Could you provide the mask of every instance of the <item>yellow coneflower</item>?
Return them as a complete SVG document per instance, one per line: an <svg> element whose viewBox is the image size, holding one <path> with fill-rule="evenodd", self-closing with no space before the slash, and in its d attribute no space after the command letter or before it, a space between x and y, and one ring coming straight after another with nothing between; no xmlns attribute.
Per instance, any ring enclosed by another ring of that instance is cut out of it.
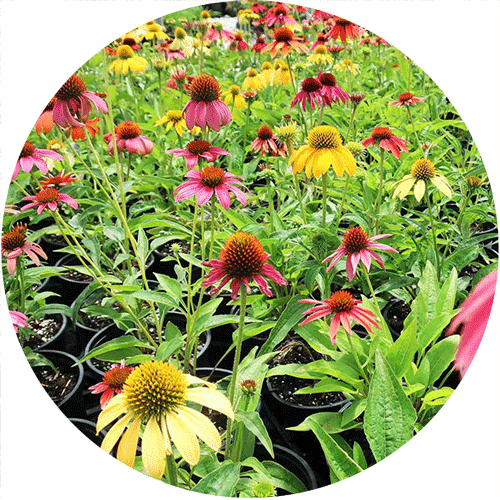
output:
<svg viewBox="0 0 500 500"><path fill-rule="evenodd" d="M150 21L144 26L145 30L143 37L148 40L162 40L166 39L167 35L163 31L163 27L158 24L154 21Z"/></svg>
<svg viewBox="0 0 500 500"><path fill-rule="evenodd" d="M109 71L112 72L126 74L130 71L137 72L143 72L148 68L148 63L145 58L135 55L134 51L129 45L122 45L117 48L117 58L110 64Z"/></svg>
<svg viewBox="0 0 500 500"><path fill-rule="evenodd" d="M319 45L315 47L313 54L308 57L307 62L311 63L323 65L331 64L333 62L333 58L328 52L327 48L323 45Z"/></svg>
<svg viewBox="0 0 500 500"><path fill-rule="evenodd" d="M398 197L402 199L408 195L413 186L415 186L414 191L415 198L419 201L423 198L426 190L426 186L429 180L440 192L451 198L452 194L450 184L446 178L436 173L436 167L431 161L425 158L421 158L412 165L410 174L405 176L395 184L396 188L392 198Z"/></svg>
<svg viewBox="0 0 500 500"><path fill-rule="evenodd" d="M279 140L283 143L289 145L296 135L296 131L297 125L295 121L291 121L282 126L275 128L275 133Z"/></svg>
<svg viewBox="0 0 500 500"><path fill-rule="evenodd" d="M56 139L51 139L47 144L46 149L56 152L62 155L68 162L70 166L74 166L74 158L66 146L61 141ZM57 164L57 160L47 157L45 161L50 172Z"/></svg>
<svg viewBox="0 0 500 500"><path fill-rule="evenodd" d="M334 69L338 71L348 71L355 75L359 74L359 67L358 65L353 63L351 59L343 59L342 61L334 66Z"/></svg>
<svg viewBox="0 0 500 500"><path fill-rule="evenodd" d="M273 86L288 86L292 84L291 71L288 65L282 62L279 65L277 69L275 68L273 78Z"/></svg>
<svg viewBox="0 0 500 500"><path fill-rule="evenodd" d="M260 16L254 12L250 9L243 9L239 11L238 12L237 16L240 23L241 24L249 24L252 20L257 19L259 19Z"/></svg>
<svg viewBox="0 0 500 500"><path fill-rule="evenodd" d="M111 399L97 419L96 434L112 422L119 418L107 433L101 445L102 449L110 453L118 440L117 459L132 468L134 464L141 426L145 425L142 437L142 461L147 475L159 480L165 472L167 455L172 455L172 444L176 447L183 459L190 465L196 465L200 458L200 448L198 438L205 442L214 452L221 447L221 438L214 424L203 414L187 405L189 402L207 407L220 412L233 419L234 415L230 401L210 383L193 376L186 374L167 362L149 361L137 367L131 372L123 386L122 392Z"/></svg>
<svg viewBox="0 0 500 500"><path fill-rule="evenodd" d="M262 63L260 77L261 75L261 81L264 87L266 87L272 84L274 76L274 67L272 63L268 61L266 61Z"/></svg>
<svg viewBox="0 0 500 500"><path fill-rule="evenodd" d="M207 10L203 10L200 14L200 19L204 22L208 22L210 19L210 14Z"/></svg>
<svg viewBox="0 0 500 500"><path fill-rule="evenodd" d="M227 92L226 90L223 94L225 97L224 101L227 106L234 104L240 110L243 108L248 108L244 98L240 94L241 90L239 86L235 85L231 85L231 86Z"/></svg>
<svg viewBox="0 0 500 500"><path fill-rule="evenodd" d="M177 27L174 32L174 39L171 44L171 50L178 50L180 49L184 51L191 49L193 38L187 35L186 31L182 27Z"/></svg>
<svg viewBox="0 0 500 500"><path fill-rule="evenodd" d="M242 86L243 90L260 90L264 87L260 76L257 70L253 68L249 68L246 73L246 77L243 82Z"/></svg>
<svg viewBox="0 0 500 500"><path fill-rule="evenodd" d="M307 145L302 146L293 153L289 159L289 165L293 164L293 172L298 173L305 169L306 176L310 177L311 173L318 178L332 167L337 176L342 177L345 170L351 177L357 168L355 159L346 147L342 146L342 140L339 132L334 126L316 126L308 133Z"/></svg>
<svg viewBox="0 0 500 500"><path fill-rule="evenodd" d="M187 130L187 126L182 114L182 111L178 110L169 110L167 114L160 119L155 123L155 127L166 123L166 130L168 131L174 128L178 135L181 136L184 130Z"/></svg>
<svg viewBox="0 0 500 500"><path fill-rule="evenodd" d="M203 40L203 41L198 38L191 38L191 44L184 49L184 53L186 57L190 57L194 54L195 57L199 55L202 44L203 42L203 51L204 55L211 55L210 48L210 40Z"/></svg>

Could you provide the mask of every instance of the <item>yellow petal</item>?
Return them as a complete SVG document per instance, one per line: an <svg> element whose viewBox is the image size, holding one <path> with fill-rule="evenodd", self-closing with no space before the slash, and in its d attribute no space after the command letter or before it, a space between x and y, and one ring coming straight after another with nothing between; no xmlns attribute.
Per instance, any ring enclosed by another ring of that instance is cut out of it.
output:
<svg viewBox="0 0 500 500"><path fill-rule="evenodd" d="M397 185L393 195L393 198L399 196L400 200L406 197L413 186L415 182L415 179L411 176L407 176L407 178L403 178Z"/></svg>
<svg viewBox="0 0 500 500"><path fill-rule="evenodd" d="M426 185L424 180L421 179L417 181L414 191L415 197L419 202L421 200L425 193L425 191Z"/></svg>
<svg viewBox="0 0 500 500"><path fill-rule="evenodd" d="M164 475L166 460L166 454L163 436L155 417L151 417L146 425L142 441L142 454L143 464L147 474L155 479L159 479Z"/></svg>
<svg viewBox="0 0 500 500"><path fill-rule="evenodd" d="M436 188L442 192L445 196L452 197L452 192L447 180L444 177L438 176L435 177L430 179L432 183L436 186Z"/></svg>
<svg viewBox="0 0 500 500"><path fill-rule="evenodd" d="M349 175L353 176L357 168L356 160L355 159L348 149L342 146L342 147L338 148L339 153L341 154L344 160L344 166L347 171Z"/></svg>
<svg viewBox="0 0 500 500"><path fill-rule="evenodd" d="M216 427L210 420L208 417L197 411L188 407L180 407L177 414L182 418L199 438L206 443L209 447L215 451L219 449L221 445L221 439Z"/></svg>
<svg viewBox="0 0 500 500"><path fill-rule="evenodd" d="M332 158L328 150L320 150L316 152L311 160L311 164L312 172L315 178L319 178L322 175L327 172L330 166Z"/></svg>
<svg viewBox="0 0 500 500"><path fill-rule="evenodd" d="M108 404L104 410L99 415L96 427L96 435L105 427L119 416L124 413L125 413L126 409L123 405L123 398L114 397Z"/></svg>
<svg viewBox="0 0 500 500"><path fill-rule="evenodd" d="M122 434L126 426L133 416L133 413L128 413L117 422L111 428L107 433L101 444L101 447L105 452L110 453L110 452Z"/></svg>
<svg viewBox="0 0 500 500"><path fill-rule="evenodd" d="M165 448L168 455L172 455L172 449L170 440L170 436L168 430L165 416L161 416L160 423L161 431L163 435L165 444Z"/></svg>
<svg viewBox="0 0 500 500"><path fill-rule="evenodd" d="M117 459L129 467L133 468L135 460L137 446L141 422L140 418L136 418L129 426L123 435L120 441L117 451Z"/></svg>
<svg viewBox="0 0 500 500"><path fill-rule="evenodd" d="M191 375L189 374L184 374L185 379L187 380L189 385L200 384L204 385L213 389L216 389L216 384Z"/></svg>
<svg viewBox="0 0 500 500"><path fill-rule="evenodd" d="M334 150L330 150L331 166L335 173L338 177L342 177L344 172L344 160L343 156L340 152L340 151L336 149Z"/></svg>
<svg viewBox="0 0 500 500"><path fill-rule="evenodd" d="M227 397L220 392L215 390L203 387L199 387L195 388L188 388L185 393L188 400L193 402L220 412L232 419L234 419L234 415L231 403Z"/></svg>
<svg viewBox="0 0 500 500"><path fill-rule="evenodd" d="M167 426L172 440L183 458L191 465L195 465L199 462L200 456L200 450L198 441L195 434L186 422L173 412L168 412L166 416Z"/></svg>

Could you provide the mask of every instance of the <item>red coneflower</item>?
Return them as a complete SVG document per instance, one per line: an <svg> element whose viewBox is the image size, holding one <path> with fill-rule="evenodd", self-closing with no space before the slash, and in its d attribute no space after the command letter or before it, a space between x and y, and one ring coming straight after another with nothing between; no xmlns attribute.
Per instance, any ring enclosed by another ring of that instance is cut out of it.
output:
<svg viewBox="0 0 500 500"><path fill-rule="evenodd" d="M312 19L315 20L325 21L331 18L333 16L332 15L323 11L319 10L314 10L312 15Z"/></svg>
<svg viewBox="0 0 500 500"><path fill-rule="evenodd" d="M1 254L7 258L7 270L10 276L15 273L17 265L17 258L24 253L39 267L40 263L39 256L47 260L47 256L41 247L37 243L31 242L26 240L26 236L27 226L23 224L19 223L12 227L11 231L4 234L1 240Z"/></svg>
<svg viewBox="0 0 500 500"><path fill-rule="evenodd" d="M120 365L116 364L110 369L106 371L103 377L103 381L89 387L91 394L98 394L102 393L100 399L100 406L102 410L105 407L114 395L121 393L124 385L128 377L134 369L125 365L125 360L122 360Z"/></svg>
<svg viewBox="0 0 500 500"><path fill-rule="evenodd" d="M99 131L98 123L100 120L99 116L95 118L90 120L84 120L84 127L78 126L70 127L66 130L67 136L71 135L73 141L80 141L78 140L85 141L85 130L94 138Z"/></svg>
<svg viewBox="0 0 500 500"><path fill-rule="evenodd" d="M262 12L266 10L266 6L263 5L258 3L257 1L254 1L250 7L250 11L251 10L256 13L258 13Z"/></svg>
<svg viewBox="0 0 500 500"><path fill-rule="evenodd" d="M360 38L360 28L358 25L338 16L334 16L334 24L330 31L327 33L327 37L336 40L340 36L341 41L345 42L346 38L353 38L355 37Z"/></svg>
<svg viewBox="0 0 500 500"><path fill-rule="evenodd" d="M229 192L232 192L241 203L245 206L247 202L246 197L242 190L237 187L239 185L245 187L241 181L242 177L224 171L221 167L209 166L200 171L196 170L191 170L185 175L189 180L179 185L174 191L176 203L192 196L196 196L196 202L201 206L207 203L215 195L223 208L227 210L230 205L230 197Z"/></svg>
<svg viewBox="0 0 500 500"><path fill-rule="evenodd" d="M189 93L191 98L183 108L183 112L187 126L190 130L196 125L203 129L207 126L219 132L221 126L230 122L232 118L230 108L219 99L221 92L220 86L213 76L206 74L201 74L193 79L189 87Z"/></svg>
<svg viewBox="0 0 500 500"><path fill-rule="evenodd" d="M327 47L328 52L332 53L335 55L333 56L337 55L344 50L344 47L340 46L331 46Z"/></svg>
<svg viewBox="0 0 500 500"><path fill-rule="evenodd" d="M141 130L137 123L130 121L126 121L119 124L115 129L117 150L121 152L126 150L130 153L136 153L143 156L152 152L154 146L151 140L141 134ZM108 142L108 152L114 155L113 136L112 132L109 132L102 137Z"/></svg>
<svg viewBox="0 0 500 500"><path fill-rule="evenodd" d="M322 91L322 83L316 78L307 78L301 82L301 89L292 100L291 107L295 107L295 104L299 103L304 111L306 110L306 103L309 104L311 109L315 109L315 104L319 107L328 103Z"/></svg>
<svg viewBox="0 0 500 500"><path fill-rule="evenodd" d="M375 314L371 311L358 305L361 301L354 298L352 294L346 291L342 290L333 293L330 298L322 301L310 299L301 299L297 302L312 304L316 304L315 306L303 312L302 315L308 315L310 316L297 326L301 326L333 314L330 324L329 333L332 345L335 345L336 335L341 325L351 337L352 336L351 323L352 320L362 325L368 332L373 333L372 327L380 328L375 319Z"/></svg>
<svg viewBox="0 0 500 500"><path fill-rule="evenodd" d="M32 196L23 197L22 200L27 201L31 201L33 202L23 206L20 210L26 210L37 206L37 212L39 216L47 206L51 211L55 211L58 207L58 203L65 203L75 209L78 209L78 203L73 198L66 194L60 192L55 188L46 188L39 191L36 195Z"/></svg>
<svg viewBox="0 0 500 500"><path fill-rule="evenodd" d="M186 157L186 167L190 170L194 168L199 162L200 158L204 158L208 163L213 162L221 155L230 155L230 153L221 148L211 146L211 145L208 141L196 140L187 144L185 149L181 149L179 148L166 150L166 153L170 153L177 157Z"/></svg>
<svg viewBox="0 0 500 500"><path fill-rule="evenodd" d="M349 96L337 83L336 77L332 74L319 72L318 75L318 79L322 86L321 88L321 92L325 99L326 104L330 106L334 101L345 103Z"/></svg>
<svg viewBox="0 0 500 500"><path fill-rule="evenodd" d="M257 37L251 49L251 51L256 51L254 52L260 53L262 50L266 45L265 39L261 37Z"/></svg>
<svg viewBox="0 0 500 500"><path fill-rule="evenodd" d="M424 102L424 98L420 98L415 96L410 92L408 92L399 95L398 100L390 103L388 104L398 107L398 108L404 105L406 106L415 105L420 102Z"/></svg>
<svg viewBox="0 0 500 500"><path fill-rule="evenodd" d="M409 142L392 134L390 127L375 127L372 132L371 137L365 139L360 143L364 146L371 145L376 145L390 152L398 159L400 158L400 152L401 150L408 153L408 149L406 146Z"/></svg>
<svg viewBox="0 0 500 500"><path fill-rule="evenodd" d="M234 38L231 42L229 47L231 51L237 50L240 51L246 50L248 49L248 45L244 40L241 34L239 33L234 33Z"/></svg>
<svg viewBox="0 0 500 500"><path fill-rule="evenodd" d="M53 116L54 122L64 128L71 126L82 126L81 121L88 118L92 109L92 103L98 112L100 109L103 113L107 113L107 106L104 100L99 97L94 93L88 91L85 83L82 78L73 74L55 95L55 101L53 111Z"/></svg>
<svg viewBox="0 0 500 500"><path fill-rule="evenodd" d="M255 152L268 153L271 151L278 153L278 148L276 143L277 137L273 132L270 127L266 125L259 126L257 133L257 137L251 144L251 149Z"/></svg>
<svg viewBox="0 0 500 500"><path fill-rule="evenodd" d="M55 97L53 97L47 105L42 113L37 120L35 124L35 130L38 135L42 131L47 134L52 129L54 125L53 114L53 109L55 101Z"/></svg>
<svg viewBox="0 0 500 500"><path fill-rule="evenodd" d="M221 249L218 260L212 260L202 264L211 268L202 286L207 287L212 285L221 280L220 284L209 293L214 294L219 292L222 287L230 282L231 295L232 299L236 299L241 285L245 286L250 293L249 281L253 279L261 291L268 297L272 297L272 293L264 276L281 285L287 285L288 283L279 272L266 262L271 255L265 253L262 245L256 237L244 232L237 232L228 238Z"/></svg>
<svg viewBox="0 0 500 500"><path fill-rule="evenodd" d="M72 173L68 174L64 174L64 169L55 176L50 175L43 177L40 183L41 187L44 188L54 187L57 188L64 187L77 180L76 174Z"/></svg>
<svg viewBox="0 0 500 500"><path fill-rule="evenodd" d="M331 270L333 266L339 262L343 256L347 255L346 270L350 282L353 280L357 270L358 265L361 260L365 267L369 273L372 258L383 268L381 269L385 269L382 259L374 250L380 250L398 253L398 251L388 245L377 243L377 240L393 236L390 234L384 234L368 237L367 233L359 226L349 228L345 231L341 245L337 248L333 254L325 258L322 263L330 262L326 272Z"/></svg>
<svg viewBox="0 0 500 500"><path fill-rule="evenodd" d="M261 54L269 51L273 59L280 52L285 58L292 49L306 53L309 52L307 46L302 43L299 38L295 37L293 31L286 27L280 27L275 30L273 35L275 40L262 49Z"/></svg>
<svg viewBox="0 0 500 500"><path fill-rule="evenodd" d="M44 157L59 161L63 161L63 157L59 153L46 149L37 149L34 144L26 140L15 166L14 171L12 176L12 180L16 179L21 169L25 172L30 172L35 164L44 175L49 171L46 163Z"/></svg>

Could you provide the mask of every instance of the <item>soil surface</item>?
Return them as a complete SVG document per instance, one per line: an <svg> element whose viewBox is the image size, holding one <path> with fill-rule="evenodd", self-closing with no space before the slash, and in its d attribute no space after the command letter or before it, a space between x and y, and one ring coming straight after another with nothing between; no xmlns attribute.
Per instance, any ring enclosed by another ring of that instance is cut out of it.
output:
<svg viewBox="0 0 500 500"><path fill-rule="evenodd" d="M399 334L402 332L404 325L404 321L411 311L410 305L400 300L399 300L389 305L386 312L386 321L390 329Z"/></svg>
<svg viewBox="0 0 500 500"><path fill-rule="evenodd" d="M58 372L54 372L52 368L48 367L35 367L34 372L42 386L51 398L53 402L58 403L62 401L73 389L77 381L78 377L77 373L65 373L60 370Z"/></svg>
<svg viewBox="0 0 500 500"><path fill-rule="evenodd" d="M38 320L30 320L27 327L34 332L24 344L32 349L38 348L52 339L59 331L62 325L61 321L51 318L46 318Z"/></svg>

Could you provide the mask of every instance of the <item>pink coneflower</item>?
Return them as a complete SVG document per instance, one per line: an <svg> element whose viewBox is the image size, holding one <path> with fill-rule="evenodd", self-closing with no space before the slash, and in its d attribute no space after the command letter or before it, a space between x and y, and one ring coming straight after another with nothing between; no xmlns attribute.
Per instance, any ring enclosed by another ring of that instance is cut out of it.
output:
<svg viewBox="0 0 500 500"><path fill-rule="evenodd" d="M279 3L274 7L267 12L264 17L264 24L269 28L276 26L294 25L298 23L292 18L288 15L290 10L288 6L284 4Z"/></svg>
<svg viewBox="0 0 500 500"><path fill-rule="evenodd" d="M409 142L392 134L390 127L375 127L372 132L371 137L365 139L360 143L364 146L371 145L376 145L390 152L398 159L400 158L400 152L401 150L408 153L408 149L406 146Z"/></svg>
<svg viewBox="0 0 500 500"><path fill-rule="evenodd" d="M202 283L203 287L212 286L221 279L221 283L210 292L212 295L220 291L226 284L230 282L231 295L232 299L236 299L241 285L245 286L250 293L249 281L253 280L267 297L272 297L272 293L264 276L281 285L287 285L288 283L279 272L266 262L271 255L266 254L261 244L256 237L244 232L237 232L229 237L225 242L217 259L202 263L211 268L206 278Z"/></svg>
<svg viewBox="0 0 500 500"><path fill-rule="evenodd" d="M65 203L75 209L78 209L78 203L73 198L66 194L60 192L55 188L47 188L39 191L36 195L32 196L23 197L22 200L27 201L31 201L33 202L23 206L20 210L26 210L34 207L38 207L36 212L40 215L47 206L51 211L55 211L58 207L58 203Z"/></svg>
<svg viewBox="0 0 500 500"><path fill-rule="evenodd" d="M292 101L291 105L292 107L299 103L304 111L306 110L306 102L312 110L316 108L315 104L319 107L328 103L322 91L322 83L316 78L307 78L301 82L301 90L296 95Z"/></svg>
<svg viewBox="0 0 500 500"><path fill-rule="evenodd" d="M53 113L54 122L64 128L71 126L82 126L82 121L88 118L92 109L92 103L98 112L100 109L103 113L107 113L107 106L104 100L96 95L95 93L89 92L83 79L76 75L72 75L55 95L56 100L54 104Z"/></svg>
<svg viewBox="0 0 500 500"><path fill-rule="evenodd" d="M225 42L232 41L234 37L233 33L229 31L223 29L222 24L217 23L210 27L205 35L205 39L206 39L212 42L214 41L221 40Z"/></svg>
<svg viewBox="0 0 500 500"><path fill-rule="evenodd" d="M44 188L54 187L57 188L64 187L77 180L76 174L72 173L64 175L64 169L55 176L51 175L43 177L40 183L41 187Z"/></svg>
<svg viewBox="0 0 500 500"><path fill-rule="evenodd" d="M180 48L174 49L171 48L171 43L173 42L164 42L160 44L155 46L159 52L163 52L165 56L166 59L183 59L186 57L185 56L183 52Z"/></svg>
<svg viewBox="0 0 500 500"><path fill-rule="evenodd" d="M346 270L349 280L352 281L356 273L358 265L361 260L365 267L369 273L372 258L383 268L381 269L385 269L382 259L374 250L380 250L398 253L398 251L387 245L375 242L380 239L392 236L391 234L383 234L370 237L367 234L362 228L356 226L350 228L345 231L341 245L337 248L333 254L325 258L322 263L330 262L326 272L331 270L334 265L339 262L344 255L347 255Z"/></svg>
<svg viewBox="0 0 500 500"><path fill-rule="evenodd" d="M166 153L170 153L177 157L186 157L186 167L190 170L194 168L197 165L201 158L204 158L208 163L213 162L221 155L230 155L230 153L221 148L211 146L211 145L208 141L196 140L187 144L185 149L181 149L179 148L166 150Z"/></svg>
<svg viewBox="0 0 500 500"><path fill-rule="evenodd" d="M317 34L317 40L315 41L311 47L311 50L314 50L315 47L319 45L324 45L326 44L328 40L325 34L321 32Z"/></svg>
<svg viewBox="0 0 500 500"><path fill-rule="evenodd" d="M325 73L319 72L317 78L322 85L321 92L324 97L326 104L330 106L334 101L340 102L341 100L344 104L349 98L349 96L339 85L338 87L337 81L335 76L329 73Z"/></svg>
<svg viewBox="0 0 500 500"><path fill-rule="evenodd" d="M44 159L44 157L59 161L63 161L63 157L59 153L46 149L38 149L29 141L26 140L18 160L16 163L12 177L12 180L16 179L21 169L25 172L30 172L35 164L44 175L48 172L48 167Z"/></svg>
<svg viewBox="0 0 500 500"><path fill-rule="evenodd" d="M130 153L135 153L143 156L152 152L154 146L151 140L141 134L141 130L137 123L130 121L126 121L119 124L115 129L116 143L118 151L122 152L126 150ZM109 132L102 137L108 142L108 151L110 154L114 154L113 136L112 132Z"/></svg>
<svg viewBox="0 0 500 500"><path fill-rule="evenodd" d="M251 49L251 51L256 51L254 52L260 53L262 50L266 45L266 43L265 39L261 37L257 37Z"/></svg>
<svg viewBox="0 0 500 500"><path fill-rule="evenodd" d="M191 130L196 125L203 129L207 126L218 132L221 126L229 123L232 117L230 109L220 99L221 90L219 84L213 76L206 74L202 74L195 77L191 83L188 91L191 98L184 107L183 110L187 127Z"/></svg>
<svg viewBox="0 0 500 500"><path fill-rule="evenodd" d="M381 329L375 319L375 314L371 311L357 305L362 302L354 298L351 293L342 290L333 293L330 298L323 301L308 299L301 299L297 302L312 304L316 304L315 306L303 312L302 315L308 315L310 316L297 326L301 326L325 317L329 315L333 315L330 323L329 334L332 345L335 345L336 335L341 325L351 337L352 336L351 321L353 320L363 326L368 332L373 333L372 327Z"/></svg>
<svg viewBox="0 0 500 500"><path fill-rule="evenodd" d="M93 139L99 131L98 122L100 121L100 117L95 118L90 120L84 120L84 126L78 126L70 127L66 130L67 136L71 135L73 141L85 141L85 130Z"/></svg>
<svg viewBox="0 0 500 500"><path fill-rule="evenodd" d="M39 256L47 260L47 256L41 247L37 243L31 242L26 240L26 236L27 226L23 224L19 223L13 227L12 230L3 235L1 241L1 254L7 258L7 270L10 275L15 274L17 263L17 258L24 253L39 267L40 263Z"/></svg>
<svg viewBox="0 0 500 500"><path fill-rule="evenodd" d="M320 10L314 10L312 15L312 19L315 20L325 21L329 19L334 16L330 14Z"/></svg>
<svg viewBox="0 0 500 500"><path fill-rule="evenodd" d="M10 316L16 335L18 332L19 327L23 328L27 327L28 321L28 317L24 314L20 312L14 311L9 311Z"/></svg>
<svg viewBox="0 0 500 500"><path fill-rule="evenodd" d="M259 126L257 133L257 137L251 144L251 149L255 152L267 153L271 151L278 153L278 148L276 143L277 137L272 131L270 127L266 125Z"/></svg>
<svg viewBox="0 0 500 500"><path fill-rule="evenodd" d="M229 47L231 51L237 50L238 51L243 51L248 49L248 44L244 41L242 36L240 33L236 33L235 35L234 33L234 38L231 42Z"/></svg>
<svg viewBox="0 0 500 500"><path fill-rule="evenodd" d="M246 195L237 186L244 186L241 181L242 177L224 171L221 167L209 166L200 171L196 170L191 170L184 176L191 179L176 187L174 191L176 203L192 196L196 196L196 202L201 206L205 204L215 195L223 208L227 210L231 202L229 192L232 192L241 203L245 206L247 202Z"/></svg>
<svg viewBox="0 0 500 500"><path fill-rule="evenodd" d="M98 394L102 393L100 399L100 405L101 409L105 408L111 398L117 394L120 394L127 379L134 369L125 365L125 360L122 360L120 365L115 364L112 368L106 371L103 377L103 381L89 387L92 394Z"/></svg>
<svg viewBox="0 0 500 500"><path fill-rule="evenodd" d="M15 215L19 213L19 210L17 210L16 206L12 204L7 204L9 205L5 205L4 209L4 213L12 214Z"/></svg>
<svg viewBox="0 0 500 500"><path fill-rule="evenodd" d="M254 13L258 13L263 12L266 10L266 6L265 6L261 4L256 1L254 1L250 7L250 11L251 9Z"/></svg>
<svg viewBox="0 0 500 500"><path fill-rule="evenodd" d="M424 98L420 98L413 95L412 93L408 92L409 93L404 93L399 95L398 100L390 103L388 104L398 107L398 108L404 105L406 106L415 105L420 102L424 102Z"/></svg>
<svg viewBox="0 0 500 500"><path fill-rule="evenodd" d="M47 134L52 129L54 125L53 115L53 109L55 101L55 97L53 97L50 102L49 102L40 116L37 120L35 124L35 130L37 134L40 134L42 131Z"/></svg>
<svg viewBox="0 0 500 500"><path fill-rule="evenodd" d="M360 38L360 28L358 25L338 16L334 16L334 24L330 31L327 33L327 37L336 40L339 36L343 43L348 38L353 38L355 37Z"/></svg>
<svg viewBox="0 0 500 500"><path fill-rule="evenodd" d="M465 375L476 353L484 334L491 311L496 288L497 274L496 269L481 279L469 295L462 304L459 312L452 321L445 335L450 335L457 332L461 326L460 332L461 338L455 357L455 366L460 372L461 378Z"/></svg>

